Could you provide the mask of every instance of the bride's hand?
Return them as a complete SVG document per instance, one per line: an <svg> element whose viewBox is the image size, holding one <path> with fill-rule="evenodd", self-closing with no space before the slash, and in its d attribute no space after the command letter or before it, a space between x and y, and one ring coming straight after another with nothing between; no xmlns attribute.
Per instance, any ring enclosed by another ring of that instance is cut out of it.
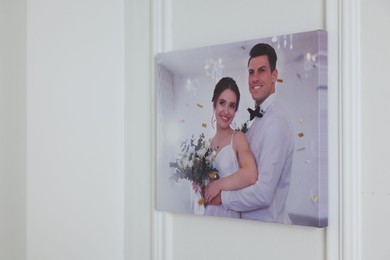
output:
<svg viewBox="0 0 390 260"><path fill-rule="evenodd" d="M214 197L218 195L218 194L221 190L219 186L219 180L215 180L208 184L205 191L205 201L209 203Z"/></svg>
<svg viewBox="0 0 390 260"><path fill-rule="evenodd" d="M192 188L196 194L197 193L201 190L201 187L197 184L193 182L192 183Z"/></svg>

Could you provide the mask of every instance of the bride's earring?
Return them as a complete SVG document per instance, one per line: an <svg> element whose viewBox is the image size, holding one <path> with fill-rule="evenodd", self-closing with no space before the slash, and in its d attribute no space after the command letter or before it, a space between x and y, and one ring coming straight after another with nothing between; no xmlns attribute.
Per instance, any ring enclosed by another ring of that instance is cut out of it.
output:
<svg viewBox="0 0 390 260"><path fill-rule="evenodd" d="M231 121L230 127L234 130L236 130L236 126L237 128L236 123L234 118L232 122Z"/></svg>
<svg viewBox="0 0 390 260"><path fill-rule="evenodd" d="M214 130L215 128L215 123L216 121L214 111L211 118L211 125Z"/></svg>

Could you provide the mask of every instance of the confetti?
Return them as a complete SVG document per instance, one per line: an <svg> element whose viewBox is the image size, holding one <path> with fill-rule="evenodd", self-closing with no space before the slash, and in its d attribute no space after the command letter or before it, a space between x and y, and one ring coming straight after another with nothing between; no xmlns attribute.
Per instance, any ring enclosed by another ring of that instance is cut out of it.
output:
<svg viewBox="0 0 390 260"><path fill-rule="evenodd" d="M205 204L205 200L202 196L202 198L198 200L198 205L200 206Z"/></svg>
<svg viewBox="0 0 390 260"><path fill-rule="evenodd" d="M277 79L277 82L282 83L283 83L283 79Z"/></svg>
<svg viewBox="0 0 390 260"><path fill-rule="evenodd" d="M302 148L298 148L297 151L301 151L305 149L305 147L300 147Z"/></svg>
<svg viewBox="0 0 390 260"><path fill-rule="evenodd" d="M202 127L205 128L207 128L207 124L206 123L202 123Z"/></svg>
<svg viewBox="0 0 390 260"><path fill-rule="evenodd" d="M178 123L184 123L186 121L183 119L178 121L180 122Z"/></svg>
<svg viewBox="0 0 390 260"><path fill-rule="evenodd" d="M300 137L300 138L304 136L304 134L302 132L297 135Z"/></svg>
<svg viewBox="0 0 390 260"><path fill-rule="evenodd" d="M216 172L213 172L209 173L209 178L213 179L213 180L217 178L217 173Z"/></svg>
<svg viewBox="0 0 390 260"><path fill-rule="evenodd" d="M203 105L198 103L197 105L199 108L203 108Z"/></svg>
<svg viewBox="0 0 390 260"><path fill-rule="evenodd" d="M313 195L313 201L316 202L318 201L318 196L317 195Z"/></svg>
<svg viewBox="0 0 390 260"><path fill-rule="evenodd" d="M248 169L248 163L245 162L245 164L244 162L242 168L246 169L247 167Z"/></svg>

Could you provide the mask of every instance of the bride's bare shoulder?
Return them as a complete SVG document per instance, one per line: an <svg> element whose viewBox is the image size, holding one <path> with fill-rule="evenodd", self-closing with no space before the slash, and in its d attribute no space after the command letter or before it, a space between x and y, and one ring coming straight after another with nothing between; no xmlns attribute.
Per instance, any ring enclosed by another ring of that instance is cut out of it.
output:
<svg viewBox="0 0 390 260"><path fill-rule="evenodd" d="M234 134L234 142L239 145L242 144L246 144L244 145L248 144L248 141L247 141L245 133L244 133L240 131L235 131Z"/></svg>

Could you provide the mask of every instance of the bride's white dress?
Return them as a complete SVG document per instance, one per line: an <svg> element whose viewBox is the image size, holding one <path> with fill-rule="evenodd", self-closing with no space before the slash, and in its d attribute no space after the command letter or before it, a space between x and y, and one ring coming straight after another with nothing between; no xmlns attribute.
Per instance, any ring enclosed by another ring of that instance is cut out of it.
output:
<svg viewBox="0 0 390 260"><path fill-rule="evenodd" d="M218 153L214 161L214 166L218 171L219 176L222 177L228 176L237 171L238 171L239 167L238 161L234 150L232 145L233 143L234 132L233 131L230 144L222 148ZM205 209L205 215L216 216L236 218L240 218L240 212L235 211L223 208L223 205L216 206L212 205L208 205Z"/></svg>

